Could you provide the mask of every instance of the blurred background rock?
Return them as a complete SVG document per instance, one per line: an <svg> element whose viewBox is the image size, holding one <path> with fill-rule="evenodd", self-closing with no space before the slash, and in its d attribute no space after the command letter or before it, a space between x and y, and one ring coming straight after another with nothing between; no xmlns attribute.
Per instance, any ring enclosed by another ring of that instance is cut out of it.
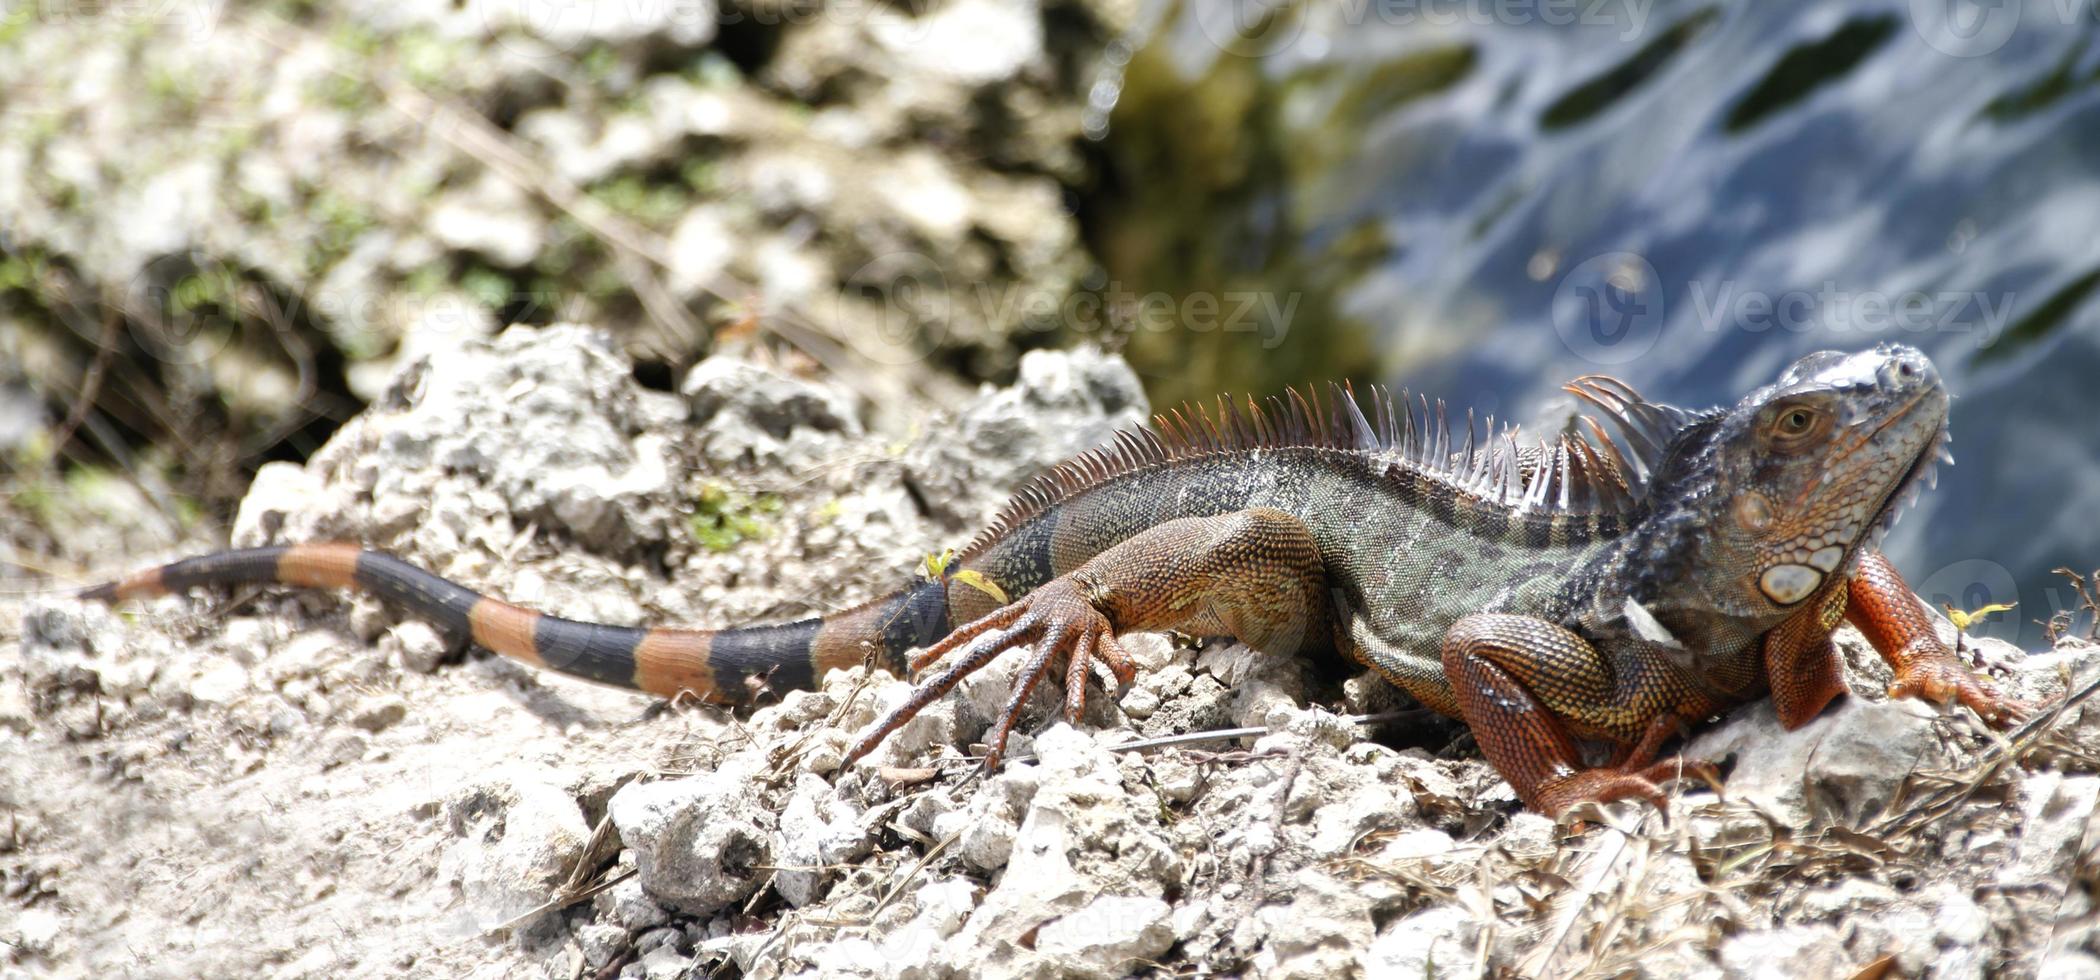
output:
<svg viewBox="0 0 2100 980"><path fill-rule="evenodd" d="M0 419L9 575L39 576L217 531L261 462L302 458L383 388L394 367L519 322L582 321L615 331L645 384L668 389L700 358L727 349L851 383L872 426L902 432L984 381L1009 381L1022 351L1092 341L1127 353L1157 402L1336 377L1411 385L1512 418L1551 424L1558 381L1591 370L1617 373L1655 396L1699 405L1739 395L1806 350L1903 340L1931 353L1954 389L1958 459L1888 544L1929 600L2022 605L1984 629L2034 645L2040 620L2076 601L2049 569L2100 565L2100 436L2089 385L2100 369L2100 54L2090 2L1579 2L994 0L313 4L168 1L133 5L0 6Z"/></svg>

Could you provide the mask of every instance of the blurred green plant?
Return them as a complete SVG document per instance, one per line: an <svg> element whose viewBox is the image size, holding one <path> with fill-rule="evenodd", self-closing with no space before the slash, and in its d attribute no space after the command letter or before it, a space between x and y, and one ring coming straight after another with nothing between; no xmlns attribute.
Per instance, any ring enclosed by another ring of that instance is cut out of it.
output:
<svg viewBox="0 0 2100 980"><path fill-rule="evenodd" d="M712 481L702 484L697 500L695 513L688 519L689 531L701 546L712 552L728 551L744 541L762 539L771 532L771 519L783 509L782 497L772 493L747 494Z"/></svg>

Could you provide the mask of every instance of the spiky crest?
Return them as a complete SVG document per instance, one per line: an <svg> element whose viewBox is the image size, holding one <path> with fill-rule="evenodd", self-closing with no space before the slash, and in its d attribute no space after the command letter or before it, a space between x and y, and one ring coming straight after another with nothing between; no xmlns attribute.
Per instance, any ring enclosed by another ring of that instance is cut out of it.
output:
<svg viewBox="0 0 2100 980"><path fill-rule="evenodd" d="M1352 385L1328 384L1311 395L1292 388L1258 402L1250 395L1239 405L1223 394L1210 406L1195 402L1155 415L1151 426L1117 431L1110 443L1085 452L1033 478L1014 495L964 553L976 551L1062 501L1109 480L1148 467L1228 453L1303 448L1361 452L1383 456L1443 480L1468 493L1519 512L1555 511L1582 514L1624 514L1637 508L1676 431L1705 415L1647 401L1625 383L1605 376L1584 376L1569 383L1565 389L1589 402L1623 434L1621 440L1611 439L1593 417L1582 416L1581 427L1521 448L1514 425L1497 430L1493 415L1478 426L1470 409L1463 420L1464 442L1453 451L1452 417L1443 401L1372 387L1370 414L1360 406Z"/></svg>

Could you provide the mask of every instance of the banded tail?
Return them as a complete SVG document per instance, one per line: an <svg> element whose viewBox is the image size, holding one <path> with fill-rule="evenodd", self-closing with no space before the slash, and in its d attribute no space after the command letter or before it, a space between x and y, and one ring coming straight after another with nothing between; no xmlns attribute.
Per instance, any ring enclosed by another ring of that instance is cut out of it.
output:
<svg viewBox="0 0 2100 980"><path fill-rule="evenodd" d="M716 703L747 703L761 690L811 689L826 671L872 662L903 678L906 651L933 643L950 630L947 588L929 580L840 613L781 624L714 631L613 626L562 619L486 596L388 554L345 543L317 543L224 551L174 562L83 591L80 598L107 602L163 595L196 587L251 583L361 590L394 602L463 638L516 660L569 675L669 698L684 695Z"/></svg>

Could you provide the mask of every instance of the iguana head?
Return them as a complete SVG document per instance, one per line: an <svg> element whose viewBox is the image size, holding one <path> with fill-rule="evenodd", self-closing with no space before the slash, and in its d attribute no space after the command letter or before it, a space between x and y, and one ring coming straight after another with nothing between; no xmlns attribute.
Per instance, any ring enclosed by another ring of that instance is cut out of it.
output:
<svg viewBox="0 0 2100 980"><path fill-rule="evenodd" d="M1620 557L1628 598L1652 608L1665 623L1695 612L1725 616L1741 625L1760 630L1788 617L1834 577L1847 576L1862 550L1875 546L1922 481L1931 479L1944 442L1948 397L1935 368L1922 353L1908 346L1886 345L1861 353L1819 352L1799 359L1771 384L1755 390L1731 408L1680 418L1647 488L1648 515L1631 534Z"/></svg>

